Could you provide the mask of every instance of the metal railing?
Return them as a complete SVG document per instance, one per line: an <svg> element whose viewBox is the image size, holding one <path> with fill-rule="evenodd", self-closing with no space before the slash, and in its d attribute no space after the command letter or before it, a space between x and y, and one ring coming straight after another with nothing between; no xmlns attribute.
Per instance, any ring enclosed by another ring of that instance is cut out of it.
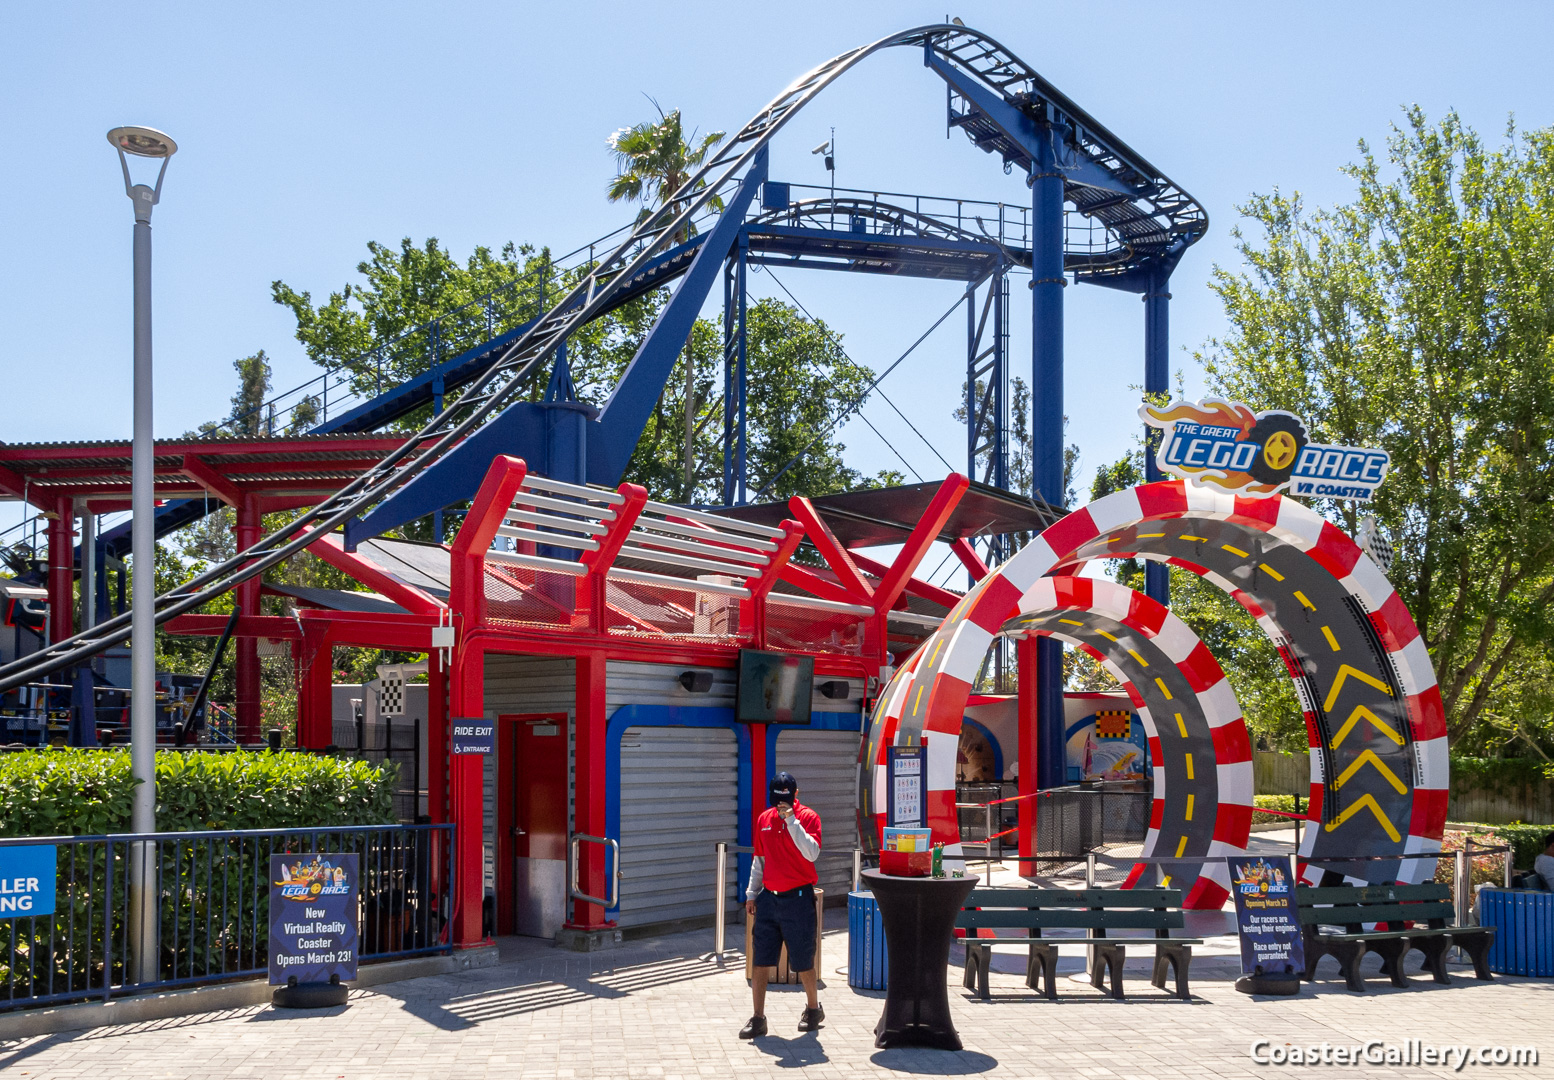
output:
<svg viewBox="0 0 1554 1080"><path fill-rule="evenodd" d="M359 952L364 963L447 951L454 861L452 824L301 829L216 831L0 839L0 847L53 846L57 866L54 913L12 917L0 922L0 1010L112 997L258 976L267 972L271 854L355 852L361 856L361 912ZM156 955L148 959L155 979L136 980L130 912L131 862L149 856L152 862Z"/></svg>
<svg viewBox="0 0 1554 1080"><path fill-rule="evenodd" d="M620 844L614 839L583 834L574 834L570 837L568 851L568 898L601 905L607 909L615 908L619 902L619 880L624 875L620 867ZM579 857L580 845L584 842L598 844L605 847L613 856L614 871L605 873L610 893L605 897L596 897L582 891L578 876L581 863Z"/></svg>

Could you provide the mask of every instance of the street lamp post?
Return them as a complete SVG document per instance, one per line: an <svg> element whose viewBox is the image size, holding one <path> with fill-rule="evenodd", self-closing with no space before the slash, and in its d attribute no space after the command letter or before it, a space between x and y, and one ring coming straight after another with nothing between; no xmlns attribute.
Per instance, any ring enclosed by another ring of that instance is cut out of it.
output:
<svg viewBox="0 0 1554 1080"><path fill-rule="evenodd" d="M136 783L132 799L131 832L145 834L155 832L155 563L151 290L151 213L158 201L167 163L178 147L171 138L156 129L130 126L112 129L107 136L118 152L127 194L134 207L133 261L133 323L134 329L132 481L132 633L130 738L132 775ZM130 890L131 968L126 981L145 983L156 981L160 970L153 842L143 841L131 844ZM128 155L162 160L154 187L132 183Z"/></svg>

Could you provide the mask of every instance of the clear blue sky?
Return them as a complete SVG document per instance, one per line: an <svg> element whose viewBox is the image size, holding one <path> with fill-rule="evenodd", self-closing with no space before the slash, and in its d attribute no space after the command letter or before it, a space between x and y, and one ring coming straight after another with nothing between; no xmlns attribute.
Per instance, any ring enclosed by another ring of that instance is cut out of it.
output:
<svg viewBox="0 0 1554 1080"><path fill-rule="evenodd" d="M274 359L277 390L314 375L268 287L277 277L318 297L350 280L368 241L436 236L457 255L512 239L568 250L624 223L631 212L604 200L610 131L650 116L646 93L702 129L735 129L801 71L851 46L946 14L942 4L533 4L7 4L0 16L7 51L0 87L8 133L0 346L0 440L19 441L125 437L129 433L131 211L104 131L123 122L162 127L180 142L155 219L157 433L173 435L227 413L235 359L263 347ZM1554 123L1554 67L1547 59L1554 9L1545 4L1348 3L1054 4L966 3L948 12L1003 41L1200 200L1211 214L1210 235L1187 255L1173 280L1172 361L1199 388L1189 352L1223 326L1206 282L1214 263L1233 265L1234 206L1252 191L1299 190L1315 205L1347 198L1349 183L1338 171L1362 136L1379 145L1404 104L1417 102L1434 118L1452 106L1494 140L1513 112L1524 129ZM910 49L862 65L802 114L773 148L774 177L823 184L824 172L808 151L836 126L840 185L1025 202L1025 184L943 127L944 89ZM1142 306L1136 297L1090 288L1067 290L1067 407L1088 476L1131 444L1142 364ZM790 272L785 283L843 335L855 359L883 368L955 298L954 285ZM964 375L963 337L954 319L883 386L958 468L965 438L949 416ZM880 401L867 413L921 474L932 480L945 469ZM900 464L868 429L854 422L844 433L853 465L871 470ZM1028 330L1029 300L1015 295L1014 326ZM1028 364L1028 332L1014 350Z"/></svg>

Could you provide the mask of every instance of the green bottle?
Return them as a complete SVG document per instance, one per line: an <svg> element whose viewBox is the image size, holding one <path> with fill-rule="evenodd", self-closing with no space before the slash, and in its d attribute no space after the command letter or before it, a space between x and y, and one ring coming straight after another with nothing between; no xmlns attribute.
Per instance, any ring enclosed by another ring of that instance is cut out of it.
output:
<svg viewBox="0 0 1554 1080"><path fill-rule="evenodd" d="M932 850L932 876L936 878L940 878L944 877L942 862L943 852L943 844L935 844Z"/></svg>

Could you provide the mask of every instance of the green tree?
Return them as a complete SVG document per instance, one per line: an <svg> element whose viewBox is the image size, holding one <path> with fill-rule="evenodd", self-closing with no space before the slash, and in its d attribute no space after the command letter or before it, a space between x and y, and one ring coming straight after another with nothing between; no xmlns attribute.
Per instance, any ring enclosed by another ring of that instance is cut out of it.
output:
<svg viewBox="0 0 1554 1080"><path fill-rule="evenodd" d="M606 188L609 202L632 201L644 204L637 220L641 221L673 197L705 161L708 154L726 135L720 131L709 133L694 146L696 132L686 137L678 108L667 114L653 101L660 118L617 131L608 140L617 163L618 173ZM684 378L683 409L683 490L690 493L695 482L696 389L696 350L688 345L681 357ZM689 221L674 236L675 243L683 243L697 232ZM710 200L713 209L722 210L721 199Z"/></svg>
<svg viewBox="0 0 1554 1080"><path fill-rule="evenodd" d="M231 417L228 430L237 436L255 437L266 434L264 404L269 395L271 387L271 369L265 352L261 349L254 355L234 361L234 367L239 377L239 387L231 399Z"/></svg>
<svg viewBox="0 0 1554 1080"><path fill-rule="evenodd" d="M1345 170L1357 187L1352 202L1310 212L1297 195L1255 195L1240 209L1253 235L1235 231L1243 269L1215 268L1213 286L1224 305L1230 329L1197 352L1215 391L1262 408L1284 408L1308 418L1314 440L1385 447L1393 468L1371 508L1397 545L1397 560L1389 575L1411 611L1433 658L1454 744L1464 748L1554 748L1547 710L1529 719L1520 710L1547 698L1547 656L1554 634L1548 603L1554 599L1554 259L1554 129L1521 134L1509 127L1504 144L1491 149L1453 112L1434 125L1415 107L1390 134L1382 158L1360 143L1360 160ZM1345 503L1325 509L1352 534L1361 508Z"/></svg>

